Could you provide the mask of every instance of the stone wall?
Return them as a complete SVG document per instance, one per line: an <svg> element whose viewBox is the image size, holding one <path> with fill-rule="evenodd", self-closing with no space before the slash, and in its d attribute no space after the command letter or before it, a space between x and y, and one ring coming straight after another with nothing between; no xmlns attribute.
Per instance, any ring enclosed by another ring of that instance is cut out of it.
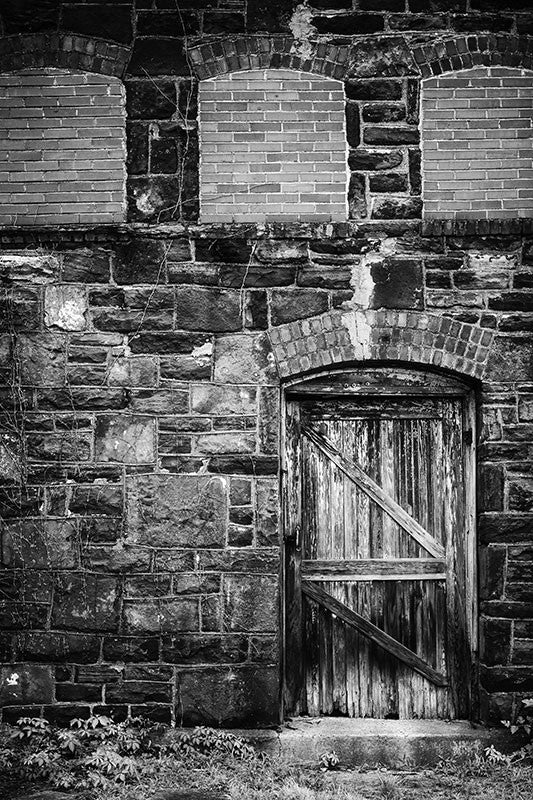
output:
<svg viewBox="0 0 533 800"><path fill-rule="evenodd" d="M238 725L278 721L280 688L280 603L279 438L280 378L314 366L289 338L293 321L311 328L323 362L343 364L327 328L337 313L365 313L378 343L369 357L437 365L478 377L478 528L480 584L480 716L505 715L533 687L532 480L533 382L533 227L528 220L421 222L418 92L421 77L485 64L531 68L531 14L516 7L467 12L461 3L405 4L362 2L316 3L312 12L288 2L239 4L182 3L181 15L150 2L107 7L57 2L3 12L0 64L5 72L33 66L83 70L123 77L127 98L129 223L117 226L14 226L0 230L2 292L2 424L5 435L0 453L2 532L1 610L4 720L31 711L62 722L98 708L122 716L141 712L166 721ZM344 81L350 116L350 218L340 223L198 224L197 80L245 68L306 70ZM423 359L427 331L433 319L443 320L431 346L432 361ZM466 369L478 344L484 351L479 371ZM278 343L286 337L287 363L277 362Z"/></svg>

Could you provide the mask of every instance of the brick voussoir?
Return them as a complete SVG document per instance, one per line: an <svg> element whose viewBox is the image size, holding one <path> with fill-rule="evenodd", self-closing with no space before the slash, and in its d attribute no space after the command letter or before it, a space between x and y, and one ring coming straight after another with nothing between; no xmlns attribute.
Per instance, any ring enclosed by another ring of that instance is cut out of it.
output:
<svg viewBox="0 0 533 800"><path fill-rule="evenodd" d="M492 331L483 330L476 326L425 313L378 310L342 312L335 310L296 322L274 327L268 333L281 378L303 373L329 364L368 359L400 361L445 367L458 373L477 378L482 377L494 336Z"/></svg>

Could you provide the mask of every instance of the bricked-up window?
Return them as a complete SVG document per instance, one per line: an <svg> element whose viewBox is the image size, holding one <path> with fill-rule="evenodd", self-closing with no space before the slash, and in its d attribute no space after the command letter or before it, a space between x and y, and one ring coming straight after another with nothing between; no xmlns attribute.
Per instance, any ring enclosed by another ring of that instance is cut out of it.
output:
<svg viewBox="0 0 533 800"><path fill-rule="evenodd" d="M0 224L5 225L97 223L123 222L125 215L125 106L122 83L113 77L47 68L0 75Z"/></svg>
<svg viewBox="0 0 533 800"><path fill-rule="evenodd" d="M200 82L199 96L200 122L200 220L204 222L292 220L335 221L347 219L347 165L343 84L337 81L310 74L286 70L265 69L237 72Z"/></svg>
<svg viewBox="0 0 533 800"><path fill-rule="evenodd" d="M533 153L531 144L533 105L533 73L519 69L500 67L483 67L440 76L424 80L422 92L422 131L424 216L428 218L451 219L491 219L533 216Z"/></svg>

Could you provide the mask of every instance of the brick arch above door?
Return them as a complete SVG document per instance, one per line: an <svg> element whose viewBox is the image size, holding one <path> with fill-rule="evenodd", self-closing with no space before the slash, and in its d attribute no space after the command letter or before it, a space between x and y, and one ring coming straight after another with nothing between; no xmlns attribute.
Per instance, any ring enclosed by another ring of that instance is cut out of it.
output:
<svg viewBox="0 0 533 800"><path fill-rule="evenodd" d="M325 313L272 328L268 333L281 380L314 370L345 363L376 361L391 361L446 369L471 378L481 379L485 372L494 336L492 332L478 326L431 314L406 311L352 311L333 310Z"/></svg>
<svg viewBox="0 0 533 800"><path fill-rule="evenodd" d="M201 80L236 71L265 68L283 68L315 73L340 80L352 77L362 78L416 76L424 78L450 71L457 71L483 65L533 68L533 37L507 34L473 34L447 37L439 41L413 46L406 37L397 36L387 41L383 40L376 46L375 37L364 37L353 43L333 44L318 40L306 42L306 47L289 36L257 35L230 37L222 41L195 44L186 51L191 67L197 78Z"/></svg>
<svg viewBox="0 0 533 800"><path fill-rule="evenodd" d="M0 37L0 73L47 67L84 71L122 78L131 54L131 48L107 40L64 32L66 33L40 33Z"/></svg>

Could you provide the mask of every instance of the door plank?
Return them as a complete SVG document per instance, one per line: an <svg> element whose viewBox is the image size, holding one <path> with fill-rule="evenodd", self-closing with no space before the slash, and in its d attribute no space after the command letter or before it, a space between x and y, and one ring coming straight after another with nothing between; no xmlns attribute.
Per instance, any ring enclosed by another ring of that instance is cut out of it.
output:
<svg viewBox="0 0 533 800"><path fill-rule="evenodd" d="M360 559L350 560L322 559L318 560L305 558L302 562L302 575L308 578L317 578L318 574L326 576L323 580L333 580L337 578L344 580L348 575L361 576L372 574L378 575L383 579L391 579L390 576L394 576L398 579L409 579L404 576L413 575L425 579L434 579L438 575L440 580L441 574L446 572L446 564L445 560L431 559L402 558L398 559Z"/></svg>
<svg viewBox="0 0 533 800"><path fill-rule="evenodd" d="M432 555L438 558L443 558L445 554L444 548L415 520L357 465L352 461L346 458L338 451L327 437L306 425L302 425L302 433L310 440L342 470L349 478L375 501L398 524Z"/></svg>
<svg viewBox="0 0 533 800"><path fill-rule="evenodd" d="M308 581L302 581L302 591L309 598L330 611L349 625L356 628L364 635L393 655L427 678L433 683L440 686L447 686L446 676L435 670L415 653L390 636L364 617L348 608L321 588Z"/></svg>

